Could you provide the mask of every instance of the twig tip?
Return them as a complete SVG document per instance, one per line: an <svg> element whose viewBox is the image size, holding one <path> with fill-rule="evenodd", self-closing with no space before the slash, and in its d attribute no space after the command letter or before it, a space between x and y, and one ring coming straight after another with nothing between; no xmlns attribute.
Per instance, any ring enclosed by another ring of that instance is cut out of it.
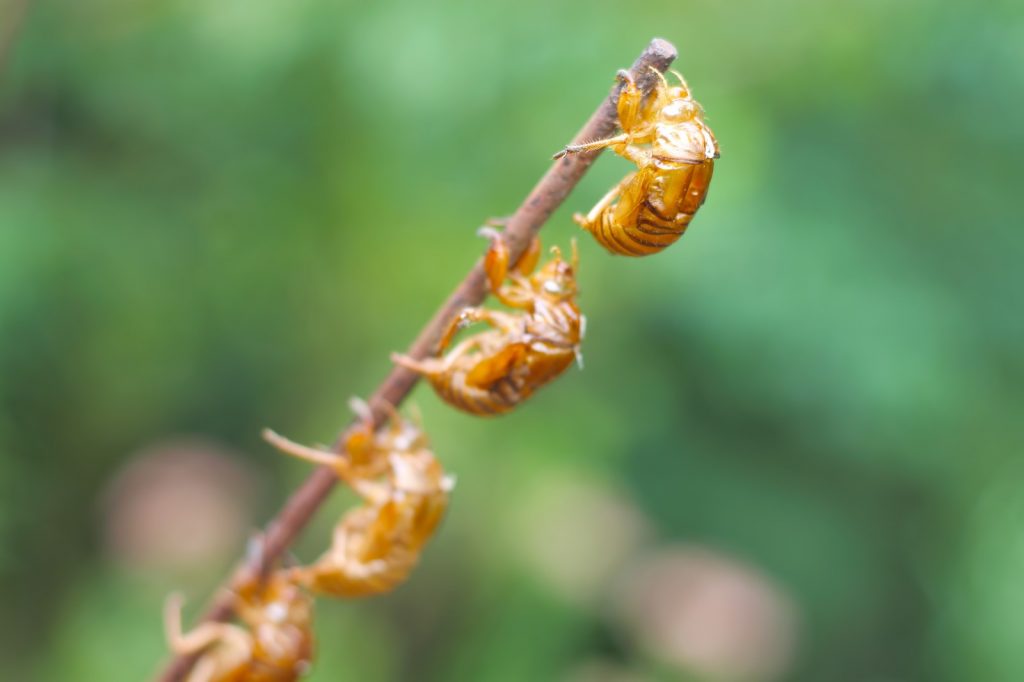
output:
<svg viewBox="0 0 1024 682"><path fill-rule="evenodd" d="M669 61L674 61L678 55L676 47L669 41L659 37L655 37L651 41L648 47L648 52L655 54L659 57Z"/></svg>

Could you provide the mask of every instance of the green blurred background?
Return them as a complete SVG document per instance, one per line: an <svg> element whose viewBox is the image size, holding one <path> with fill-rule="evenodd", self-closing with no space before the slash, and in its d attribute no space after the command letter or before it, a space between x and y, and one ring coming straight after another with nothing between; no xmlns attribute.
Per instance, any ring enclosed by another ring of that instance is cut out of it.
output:
<svg viewBox="0 0 1024 682"><path fill-rule="evenodd" d="M669 39L723 149L709 199L681 243L644 261L610 257L570 223L628 169L624 160L603 156L543 233L548 244L581 237L581 304L589 319L585 371L574 370L509 417L485 421L454 413L422 386L415 392L440 459L460 478L449 517L410 583L383 599L319 604L320 656L311 680L438 680L1015 681L1024 679L1024 458L1020 182L1024 174L1024 12L1018 2L773 2L347 3L324 0L59 0L31 4L18 31L19 0L0 1L0 39L13 39L0 84L0 679L137 681L152 674L165 651L159 611L168 590L183 589L194 614L261 524L309 471L258 440L267 424L303 442L328 441L348 419L346 399L368 393L485 246L473 233L485 218L510 213L626 66L655 34ZM294 548L303 561L317 556L351 497L339 493Z"/></svg>

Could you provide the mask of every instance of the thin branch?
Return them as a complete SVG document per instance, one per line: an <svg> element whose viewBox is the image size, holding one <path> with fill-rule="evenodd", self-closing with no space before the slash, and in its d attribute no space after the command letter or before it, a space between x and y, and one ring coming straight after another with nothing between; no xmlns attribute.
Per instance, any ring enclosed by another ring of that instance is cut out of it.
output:
<svg viewBox="0 0 1024 682"><path fill-rule="evenodd" d="M223 621L229 619L233 610L230 589L260 574L286 549L323 502L338 480L329 467L321 466L296 490L276 517L270 521L263 536L263 551L240 566L204 616L202 621ZM599 152L569 155L555 162L508 221L502 236L509 248L511 262L515 263L549 217L565 199L597 156ZM408 356L419 359L433 354L443 331L463 308L480 304L488 293L482 257L426 325L406 352ZM386 404L398 406L415 386L419 375L396 365L369 400L376 421L382 422L386 415L384 408ZM654 85L651 67L664 72L676 57L676 49L667 41L655 37L631 67L632 76L646 93ZM610 136L615 131L617 119L616 104L621 86L619 82L572 141L576 144ZM157 682L177 682L188 672L196 657L175 657L159 678ZM346 433L341 433L333 449L339 453Z"/></svg>

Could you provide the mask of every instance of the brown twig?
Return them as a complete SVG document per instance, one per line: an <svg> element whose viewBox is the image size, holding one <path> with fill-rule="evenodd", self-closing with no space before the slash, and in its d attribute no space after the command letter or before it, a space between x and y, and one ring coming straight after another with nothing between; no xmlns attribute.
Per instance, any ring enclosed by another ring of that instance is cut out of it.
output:
<svg viewBox="0 0 1024 682"><path fill-rule="evenodd" d="M236 570L228 585L204 616L203 621L224 621L232 615L231 589L262 573L288 546L328 495L338 479L329 467L319 467L293 494L276 517L269 523L263 536L263 550ZM566 198L596 157L598 153L582 153L566 156L555 162L508 221L503 234L510 251L511 262L515 263L550 215ZM443 331L463 308L480 304L488 292L481 258L422 330L407 351L407 355L419 359L433 354ZM381 421L385 416L385 404L400 405L420 377L410 370L396 366L369 400L375 419ZM653 77L651 67L664 72L676 57L676 49L669 42L657 38L652 40L630 69L635 80L647 92L652 85ZM616 104L621 84L617 84L572 141L578 143L607 137L614 132L617 119ZM187 673L196 657L179 656L172 660L159 678L158 682L177 682ZM334 450L338 453L344 440L344 432L335 443Z"/></svg>

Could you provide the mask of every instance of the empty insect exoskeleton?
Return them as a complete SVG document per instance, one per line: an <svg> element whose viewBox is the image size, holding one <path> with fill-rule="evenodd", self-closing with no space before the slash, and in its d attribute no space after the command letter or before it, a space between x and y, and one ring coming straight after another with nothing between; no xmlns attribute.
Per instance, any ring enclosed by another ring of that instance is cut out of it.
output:
<svg viewBox="0 0 1024 682"><path fill-rule="evenodd" d="M382 477L363 476L353 465L347 452L340 454L300 445L269 431L264 431L264 437L283 452L312 462L329 466L363 499L363 505L346 513L336 527L330 549L311 565L289 569L289 578L317 593L346 598L369 596L390 591L405 581L417 563L423 548L443 517L454 482L453 477L446 475L431 451L425 434L419 426L403 419L392 409L389 426L374 435L369 410L356 410L364 414L361 425L354 431L372 434L371 440L362 441L368 460L382 463Z"/></svg>
<svg viewBox="0 0 1024 682"><path fill-rule="evenodd" d="M206 622L187 633L182 633L181 624L182 597L178 594L171 594L165 607L165 625L171 651L180 655L200 654L186 682L288 682L299 679L309 669L313 650L312 620L313 606L311 598L282 573L273 573L264 581L254 581L235 592L234 610L241 624Z"/></svg>
<svg viewBox="0 0 1024 682"><path fill-rule="evenodd" d="M585 319L575 303L577 292L575 274L578 269L578 252L573 241L571 263L564 261L558 248L552 247L553 258L534 272L541 251L539 241L535 240L513 269L508 271L509 253L499 234L491 228L482 228L480 234L492 240L484 265L491 290L497 299L512 308L512 313L477 307L466 308L452 322L439 343L438 354L443 353L459 330L475 322L484 322L493 328L475 334L456 345L445 356L417 360L404 355L392 354L392 361L423 375L447 403L472 414L488 416L507 412L565 371L580 355L579 347L585 331Z"/></svg>
<svg viewBox="0 0 1024 682"><path fill-rule="evenodd" d="M646 99L628 72L620 71L617 76L625 82L618 103L618 118L623 132L611 138L567 147L554 157L607 147L636 164L638 168L604 196L587 215L577 214L573 218L611 253L632 256L644 256L659 252L679 239L706 198L719 150L715 137L704 121L702 107L692 98L690 89L681 75L673 71L680 84L671 87L660 72L652 68L658 79L653 91Z"/></svg>

